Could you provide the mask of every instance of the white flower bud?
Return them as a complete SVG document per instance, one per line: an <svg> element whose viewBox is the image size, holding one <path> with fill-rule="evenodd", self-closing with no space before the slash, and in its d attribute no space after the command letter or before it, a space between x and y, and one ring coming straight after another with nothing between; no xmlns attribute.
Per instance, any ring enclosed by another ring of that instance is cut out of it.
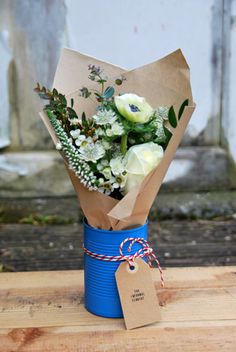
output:
<svg viewBox="0 0 236 352"><path fill-rule="evenodd" d="M57 144L56 142L56 149L58 150L62 150L62 145L59 141Z"/></svg>

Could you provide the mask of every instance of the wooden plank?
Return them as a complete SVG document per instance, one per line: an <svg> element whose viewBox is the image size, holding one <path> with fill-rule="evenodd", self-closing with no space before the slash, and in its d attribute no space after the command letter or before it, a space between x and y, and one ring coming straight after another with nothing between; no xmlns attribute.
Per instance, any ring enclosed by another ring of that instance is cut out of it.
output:
<svg viewBox="0 0 236 352"><path fill-rule="evenodd" d="M22 327L57 326L91 324L95 326L99 324L117 324L117 318L113 321L98 317L88 313L83 306L83 271L71 272L13 273L4 273L0 275L0 327ZM163 321L197 321L223 319L234 319L236 310L235 289L236 267L228 267L224 268L213 268L171 269L165 270L166 289L160 289L158 270L153 269L153 277L155 281L161 307Z"/></svg>
<svg viewBox="0 0 236 352"><path fill-rule="evenodd" d="M20 351L24 352L35 351L41 352L50 351L71 352L76 351L140 351L191 352L210 351L235 352L236 348L236 267L210 267L208 268L170 268L165 271L165 289L160 289L158 270L153 268L152 272L160 302L162 317L162 322L131 331L125 331L123 319L107 319L93 315L87 312L83 306L83 271L4 273L0 274L0 340L1 352Z"/></svg>
<svg viewBox="0 0 236 352"><path fill-rule="evenodd" d="M236 264L236 220L222 221L168 221L150 221L149 226L149 241L154 250L158 253L160 259L163 267L168 266L190 266ZM13 270L20 271L49 270L82 269L83 265L82 238L83 229L81 224L53 226L37 226L21 224L10 224L6 225L0 225L0 262Z"/></svg>
<svg viewBox="0 0 236 352"><path fill-rule="evenodd" d="M213 325L210 322L209 325L197 326L191 324L180 326L175 326L165 325L161 323L158 327L153 328L147 327L129 331L122 331L117 329L105 330L99 329L95 331L87 330L82 330L78 327L54 328L39 328L17 329L10 330L2 336L0 331L1 352L92 352L116 352L120 351L127 352L144 352L142 351L152 352L235 352L236 348L236 326L234 321L231 325L227 324Z"/></svg>

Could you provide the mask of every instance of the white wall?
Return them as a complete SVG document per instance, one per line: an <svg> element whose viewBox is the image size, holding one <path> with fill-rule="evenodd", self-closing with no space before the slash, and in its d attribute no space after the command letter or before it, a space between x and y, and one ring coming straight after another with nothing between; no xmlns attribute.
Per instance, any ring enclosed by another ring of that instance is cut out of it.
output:
<svg viewBox="0 0 236 352"><path fill-rule="evenodd" d="M0 102L0 148L8 146L10 144L9 117L9 113L10 107L8 101L9 101L8 86L8 73L10 61L12 57L11 52L8 41L8 32L3 30L4 31L0 31L0 52L1 56L0 71L0 89L1 95Z"/></svg>
<svg viewBox="0 0 236 352"><path fill-rule="evenodd" d="M82 0L66 0L68 12L67 22L69 46L77 50L119 65L129 69L148 63L157 59L180 47L183 51L191 68L193 95L197 105L197 109L189 126L188 132L192 138L198 136L207 126L209 119L213 116L214 121L211 125L208 132L204 132L204 141L201 137L201 144L217 144L219 140L219 115L220 111L219 98L220 77L215 73L218 62L212 65L213 44L217 46L218 33L221 29L217 21L221 21L219 13L222 0L170 0L166 1L156 0L121 0L117 1L105 0L101 1L91 0L86 2Z"/></svg>

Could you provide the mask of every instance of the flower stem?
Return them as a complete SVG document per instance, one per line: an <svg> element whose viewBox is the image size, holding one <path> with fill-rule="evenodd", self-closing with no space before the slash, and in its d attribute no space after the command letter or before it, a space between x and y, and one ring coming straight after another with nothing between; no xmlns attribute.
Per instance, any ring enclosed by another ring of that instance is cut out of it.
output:
<svg viewBox="0 0 236 352"><path fill-rule="evenodd" d="M121 141L121 152L123 156L126 154L127 150L127 144L128 138L128 134L124 134L123 136L122 134Z"/></svg>

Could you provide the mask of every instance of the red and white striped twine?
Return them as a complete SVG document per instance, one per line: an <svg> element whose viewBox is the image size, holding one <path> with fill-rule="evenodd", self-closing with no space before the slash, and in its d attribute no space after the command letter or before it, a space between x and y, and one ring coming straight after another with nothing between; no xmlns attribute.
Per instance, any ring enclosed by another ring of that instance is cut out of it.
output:
<svg viewBox="0 0 236 352"><path fill-rule="evenodd" d="M132 238L127 238L123 241L121 243L119 249L120 255L116 256L111 256L94 253L83 246L84 252L91 257L99 260L108 261L122 261L126 260L129 264L131 267L136 257L147 257L148 263L150 267L153 267L152 263L153 259L157 264L158 270L159 268L161 282L161 286L164 287L164 281L162 269L159 261L154 253L152 248L149 245L147 241L143 238L134 238L130 237ZM126 242L130 242L128 249L128 252L130 252L132 247L134 243L138 243L142 246L138 251L131 255L123 255L122 251L123 247Z"/></svg>

